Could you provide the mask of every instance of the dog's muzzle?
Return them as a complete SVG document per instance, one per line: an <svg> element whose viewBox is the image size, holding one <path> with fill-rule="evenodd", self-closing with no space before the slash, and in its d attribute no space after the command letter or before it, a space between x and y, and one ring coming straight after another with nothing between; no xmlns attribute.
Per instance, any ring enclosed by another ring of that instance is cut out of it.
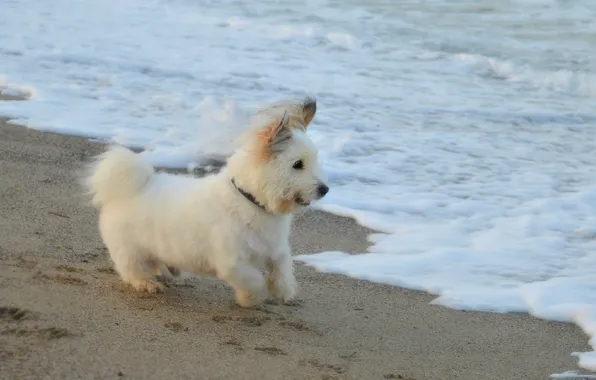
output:
<svg viewBox="0 0 596 380"><path fill-rule="evenodd" d="M329 187L327 185L323 184L319 184L317 187L317 195L318 199L320 199L324 197L329 191Z"/></svg>

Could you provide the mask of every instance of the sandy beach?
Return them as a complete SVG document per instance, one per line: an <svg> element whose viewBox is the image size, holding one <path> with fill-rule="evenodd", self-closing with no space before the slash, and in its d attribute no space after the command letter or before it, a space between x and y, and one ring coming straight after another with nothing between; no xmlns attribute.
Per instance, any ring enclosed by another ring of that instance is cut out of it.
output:
<svg viewBox="0 0 596 380"><path fill-rule="evenodd" d="M244 310L234 306L232 291L220 281L203 278L181 279L170 283L164 295L137 294L120 284L97 231L97 215L84 198L75 178L82 163L104 147L83 138L55 135L1 122L0 134L0 379L314 379L321 380L344 379L499 379L548 379L550 374L578 368L571 352L588 350L587 337L574 325L544 321L526 315L461 312L429 304L431 295L318 272L296 262L301 299L293 306L268 304L260 310ZM366 251L368 231L351 220L311 210L295 219L291 243L295 255L337 250L356 253Z"/></svg>

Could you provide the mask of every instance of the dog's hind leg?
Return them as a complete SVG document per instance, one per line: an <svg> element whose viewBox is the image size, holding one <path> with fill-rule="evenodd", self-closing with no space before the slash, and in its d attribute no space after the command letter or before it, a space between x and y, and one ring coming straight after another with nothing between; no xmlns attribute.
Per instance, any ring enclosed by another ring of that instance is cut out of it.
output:
<svg viewBox="0 0 596 380"><path fill-rule="evenodd" d="M110 251L116 270L124 282L129 284L138 291L142 291L150 293L157 293L163 291L164 286L153 278L158 271L158 266L157 262L135 252L124 251L121 249L114 252Z"/></svg>
<svg viewBox="0 0 596 380"><path fill-rule="evenodd" d="M296 295L298 286L294 275L292 258L288 248L279 258L269 260L268 267L267 286L270 294L277 299L283 302L291 301Z"/></svg>

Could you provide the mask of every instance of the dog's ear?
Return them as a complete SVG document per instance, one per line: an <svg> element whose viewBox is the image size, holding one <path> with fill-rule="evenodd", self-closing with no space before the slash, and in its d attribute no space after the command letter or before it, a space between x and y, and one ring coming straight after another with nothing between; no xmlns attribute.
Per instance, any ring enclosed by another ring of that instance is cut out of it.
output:
<svg viewBox="0 0 596 380"><path fill-rule="evenodd" d="M292 137L292 131L290 127L290 118L288 113L286 110L279 121L274 122L264 128L259 137L266 143L267 147L270 152L277 152L282 151Z"/></svg>
<svg viewBox="0 0 596 380"><path fill-rule="evenodd" d="M306 129L314 118L317 108L316 103L316 99L312 97L308 97L303 101L302 106L302 111L304 119L304 125L305 129Z"/></svg>

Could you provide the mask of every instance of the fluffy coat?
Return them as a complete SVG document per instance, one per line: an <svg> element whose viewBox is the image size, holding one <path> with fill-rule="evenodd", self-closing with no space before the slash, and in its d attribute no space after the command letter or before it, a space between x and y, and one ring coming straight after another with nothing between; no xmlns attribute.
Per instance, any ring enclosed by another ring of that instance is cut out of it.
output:
<svg viewBox="0 0 596 380"><path fill-rule="evenodd" d="M155 275L181 270L198 275L214 276L225 281L234 289L236 301L240 306L249 307L259 304L270 295L283 302L291 301L296 295L298 286L294 274L289 238L292 215L326 194L328 190L322 170L317 160L317 150L305 133L316 112L316 102L309 98L297 104L278 105L270 108L273 119L248 131L237 150L228 158L226 166L218 173L201 178L159 173L139 155L123 147L112 146L92 163L84 180L93 203L99 211L99 231L116 269L123 281L140 291L157 292L164 288Z"/></svg>

